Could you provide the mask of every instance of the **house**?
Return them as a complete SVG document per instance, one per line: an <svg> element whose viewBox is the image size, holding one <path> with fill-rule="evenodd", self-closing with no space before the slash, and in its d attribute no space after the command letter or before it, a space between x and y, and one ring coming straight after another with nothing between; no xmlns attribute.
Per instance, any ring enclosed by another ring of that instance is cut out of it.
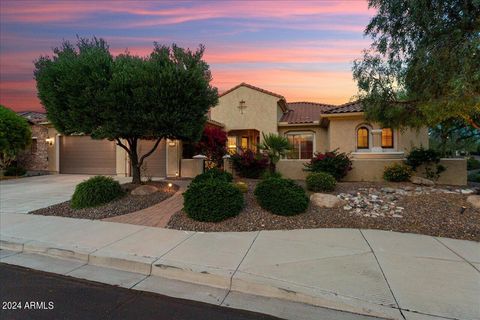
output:
<svg viewBox="0 0 480 320"><path fill-rule="evenodd" d="M350 102L338 106L311 102L287 102L283 96L245 83L242 83L222 93L219 97L219 103L209 111L207 125L220 127L228 133L228 151L233 152L240 148L255 149L262 138L262 133L273 133L283 135L293 144L295 150L277 164L277 168L284 176L294 179L304 179L306 174L303 170L305 164L317 152L324 152L337 149L341 152L351 153L353 168L346 177L346 181L382 181L384 167L395 162L401 162L412 148L421 146L428 148L428 128L399 130L391 128L383 128L378 124L365 121L363 106L358 102ZM94 140L87 136L61 136L50 127L48 138L55 142L49 148L49 171L65 173L104 174L130 175L130 169L126 152L112 141L104 140ZM163 140L154 154L146 159L144 174L153 177L193 177L204 167L198 164L203 159L195 159L190 156L185 157L182 140ZM441 163L447 167L447 171L442 174L442 183L457 184L466 184L466 175L465 162L457 159L445 160ZM139 149L140 154L146 153L154 142L148 141L141 141Z"/></svg>
<svg viewBox="0 0 480 320"><path fill-rule="evenodd" d="M30 145L22 152L17 156L17 164L29 171L29 172L40 173L49 171L48 144L47 137L48 139L48 128L46 125L48 122L45 113L30 111L17 112L17 114L25 118L29 124L32 134Z"/></svg>

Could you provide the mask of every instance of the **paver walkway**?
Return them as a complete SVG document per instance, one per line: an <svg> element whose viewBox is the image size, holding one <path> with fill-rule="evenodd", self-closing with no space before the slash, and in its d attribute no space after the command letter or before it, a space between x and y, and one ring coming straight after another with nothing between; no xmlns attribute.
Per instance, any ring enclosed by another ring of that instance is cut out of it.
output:
<svg viewBox="0 0 480 320"><path fill-rule="evenodd" d="M123 215L102 219L105 221L122 223L146 226L155 227L165 227L173 214L179 211L183 208L183 198L182 194L186 189L190 181L188 180L176 180L171 182L174 183L180 187L178 191L171 197L155 205L138 211Z"/></svg>

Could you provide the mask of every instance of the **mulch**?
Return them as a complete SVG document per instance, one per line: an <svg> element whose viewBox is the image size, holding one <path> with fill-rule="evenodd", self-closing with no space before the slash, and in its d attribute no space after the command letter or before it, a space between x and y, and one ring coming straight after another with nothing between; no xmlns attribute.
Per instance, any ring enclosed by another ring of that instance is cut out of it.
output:
<svg viewBox="0 0 480 320"><path fill-rule="evenodd" d="M102 219L122 215L144 209L154 205L170 197L178 190L178 185L173 185L170 189L167 182L159 181L153 181L151 182L147 182L147 184L155 185L159 190L156 192L149 195L141 196L135 196L130 194L130 191L141 185L131 183L123 184L122 187L128 192L125 196L100 206L90 208L76 209L72 209L70 206L70 201L67 201L34 211L28 213L32 214L50 216L58 216L75 218L94 219Z"/></svg>
<svg viewBox="0 0 480 320"><path fill-rule="evenodd" d="M281 230L316 228L350 228L373 229L413 233L460 239L480 241L480 211L473 208L466 202L467 195L437 193L409 196L405 196L398 201L398 205L404 207L403 218L381 217L367 217L356 214L352 211L345 211L342 207L334 208L319 208L311 205L306 212L295 216L287 217L275 215L261 208L256 201L253 192L257 180L245 180L249 186L249 191L245 195L246 208L237 216L217 223L200 222L190 219L183 210L173 215L166 228L209 232L216 231L238 231ZM397 187L405 185L414 186L408 183L345 183L338 184L334 194L354 192L360 188L368 188Z"/></svg>

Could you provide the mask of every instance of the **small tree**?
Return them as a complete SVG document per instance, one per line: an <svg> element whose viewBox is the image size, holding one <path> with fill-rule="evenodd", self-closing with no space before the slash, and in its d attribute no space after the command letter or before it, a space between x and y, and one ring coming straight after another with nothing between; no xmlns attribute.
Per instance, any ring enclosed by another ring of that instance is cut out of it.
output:
<svg viewBox="0 0 480 320"><path fill-rule="evenodd" d="M132 169L133 183L141 183L140 172L144 160L154 152L162 139L198 140L205 124L207 110L218 103L218 90L210 85L211 77L209 67L202 59L204 46L193 52L173 45L169 47L155 43L152 53L147 57L134 56L127 52L113 58L106 41L95 38L90 40L79 38L75 46L66 40L60 48L54 49L54 57L40 57L35 63L35 75L39 97L46 109L50 120L59 131L64 134L80 133L89 135L95 139L106 139L113 140L128 153ZM140 138L155 140L154 146L140 158L137 151Z"/></svg>
<svg viewBox="0 0 480 320"><path fill-rule="evenodd" d="M18 115L13 111L0 104L0 168L5 169L15 160L19 152L23 151L31 142L31 131L27 121L22 117Z"/></svg>
<svg viewBox="0 0 480 320"><path fill-rule="evenodd" d="M262 133L263 138L263 142L259 144L259 148L265 151L269 157L270 162L269 163L270 172L273 173L276 171L276 165L281 157L285 156L293 147L289 142L287 138L279 135L270 133L266 135Z"/></svg>
<svg viewBox="0 0 480 320"><path fill-rule="evenodd" d="M204 130L201 138L198 143L195 144L196 153L200 153L206 156L208 160L215 164L215 166L220 167L222 166L223 157L227 151L226 144L228 139L225 131L221 129L216 127L206 126Z"/></svg>

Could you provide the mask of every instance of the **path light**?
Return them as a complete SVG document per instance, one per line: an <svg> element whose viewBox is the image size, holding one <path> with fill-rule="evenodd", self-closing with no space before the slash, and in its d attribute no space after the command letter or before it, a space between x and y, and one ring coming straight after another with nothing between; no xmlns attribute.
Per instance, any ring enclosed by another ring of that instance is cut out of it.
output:
<svg viewBox="0 0 480 320"><path fill-rule="evenodd" d="M172 183L168 183L168 187L170 188L174 185Z"/></svg>

